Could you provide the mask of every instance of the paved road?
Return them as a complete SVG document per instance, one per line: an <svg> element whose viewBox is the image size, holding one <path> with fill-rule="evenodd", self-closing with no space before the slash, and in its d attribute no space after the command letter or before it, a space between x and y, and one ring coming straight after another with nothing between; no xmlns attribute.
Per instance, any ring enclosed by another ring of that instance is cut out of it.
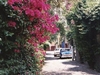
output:
<svg viewBox="0 0 100 75"><path fill-rule="evenodd" d="M41 75L100 75L100 73L98 73L95 71L88 68L89 67L83 64L78 63L74 61L71 60L73 59L63 59L55 58L53 55L53 51L48 51L47 50L46 55L45 65L43 66Z"/></svg>

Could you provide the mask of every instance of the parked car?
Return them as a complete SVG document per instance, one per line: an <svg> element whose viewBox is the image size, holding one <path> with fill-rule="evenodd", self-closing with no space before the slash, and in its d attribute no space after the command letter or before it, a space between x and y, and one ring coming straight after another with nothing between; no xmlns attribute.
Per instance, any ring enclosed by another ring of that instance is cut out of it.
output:
<svg viewBox="0 0 100 75"><path fill-rule="evenodd" d="M60 49L60 57L59 55L60 58L67 57L71 57L72 59L72 50L69 48L64 48Z"/></svg>
<svg viewBox="0 0 100 75"><path fill-rule="evenodd" d="M62 48L56 48L54 51L54 57L59 57L60 55L60 49Z"/></svg>

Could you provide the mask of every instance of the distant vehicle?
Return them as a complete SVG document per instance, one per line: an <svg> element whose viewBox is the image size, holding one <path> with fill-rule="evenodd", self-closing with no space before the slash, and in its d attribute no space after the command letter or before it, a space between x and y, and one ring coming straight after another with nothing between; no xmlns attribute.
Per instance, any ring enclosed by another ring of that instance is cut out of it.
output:
<svg viewBox="0 0 100 75"><path fill-rule="evenodd" d="M72 59L72 50L69 48L64 48L60 49L60 57L59 55L60 58L67 57L71 57Z"/></svg>
<svg viewBox="0 0 100 75"><path fill-rule="evenodd" d="M60 52L61 48L56 48L54 51L54 57L59 57L60 56Z"/></svg>

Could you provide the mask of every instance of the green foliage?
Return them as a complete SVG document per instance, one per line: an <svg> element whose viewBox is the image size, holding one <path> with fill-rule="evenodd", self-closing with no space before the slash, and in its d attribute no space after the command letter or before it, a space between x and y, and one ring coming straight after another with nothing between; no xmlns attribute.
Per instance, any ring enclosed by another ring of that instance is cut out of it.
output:
<svg viewBox="0 0 100 75"><path fill-rule="evenodd" d="M57 34L54 34L53 36L52 34L49 41L50 43L56 40L57 38Z"/></svg>
<svg viewBox="0 0 100 75"><path fill-rule="evenodd" d="M66 33L63 23L57 23L58 29L59 27L59 32L61 36L64 36Z"/></svg>
<svg viewBox="0 0 100 75"><path fill-rule="evenodd" d="M11 55L7 57L9 58L5 60L3 57L0 59L0 65L1 63L0 68L0 75L17 75L19 74L24 75L28 75L26 74L31 75L37 75L38 74L39 75L39 71L40 72L42 67L44 63L44 57L45 53L46 52L42 53L44 51L41 51L35 52L33 46L29 45L31 44L25 44L27 45L26 48L22 48L25 50L20 50L23 52L11 54L10 52Z"/></svg>
<svg viewBox="0 0 100 75"><path fill-rule="evenodd" d="M7 0L0 0L0 11L1 9L0 16L0 75L39 75L40 69L41 69L40 64L40 60L44 60L44 54L43 56L42 52L36 52L33 46L28 43L27 44L27 39L30 38L29 33L27 30L27 25L28 25L32 22L28 22L30 21L23 15L25 14L19 15L18 15L19 13L15 11L5 3L7 3ZM11 21L9 20L15 21L18 25L14 28L8 26L8 21ZM40 56L40 58L37 57Z"/></svg>
<svg viewBox="0 0 100 75"><path fill-rule="evenodd" d="M71 40L73 36L72 35L73 32L69 31L66 36L68 41L70 41Z"/></svg>
<svg viewBox="0 0 100 75"><path fill-rule="evenodd" d="M86 2L79 2L75 8L73 13L72 11L69 15L67 15L68 24L70 25L70 26L73 34L71 36L74 34L73 38L75 39L76 47L79 52L82 56L83 60L87 61L88 62L90 67L93 68L94 68L95 58L96 54L97 55L96 53L100 53L99 46L98 48L99 44L97 42L97 34L99 34L100 30L100 4L99 4L96 6L92 7L86 4ZM75 23L76 24L72 24L71 21L72 19ZM69 36L70 32L69 34L66 36Z"/></svg>
<svg viewBox="0 0 100 75"><path fill-rule="evenodd" d="M62 38L59 40L63 40L62 39L66 34L66 31L63 23L57 23L57 25L59 29L60 30L56 33L57 34L51 35L50 42L57 40L58 34L60 34L60 38Z"/></svg>
<svg viewBox="0 0 100 75"><path fill-rule="evenodd" d="M45 44L47 43L43 44L44 45L44 49L45 51L48 47L49 49L49 44Z"/></svg>

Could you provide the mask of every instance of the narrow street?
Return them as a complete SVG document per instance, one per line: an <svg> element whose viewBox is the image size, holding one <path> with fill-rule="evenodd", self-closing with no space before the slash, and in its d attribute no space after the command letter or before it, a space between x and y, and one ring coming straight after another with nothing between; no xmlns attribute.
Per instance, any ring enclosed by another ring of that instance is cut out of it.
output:
<svg viewBox="0 0 100 75"><path fill-rule="evenodd" d="M53 56L53 51L48 51L47 50L46 55L45 65L43 66L41 75L100 75L100 73L97 73L96 71L89 69L89 67L83 64L81 64L75 61L71 61L73 60L70 58L65 58L67 59L63 58L65 59L60 59L56 57Z"/></svg>

